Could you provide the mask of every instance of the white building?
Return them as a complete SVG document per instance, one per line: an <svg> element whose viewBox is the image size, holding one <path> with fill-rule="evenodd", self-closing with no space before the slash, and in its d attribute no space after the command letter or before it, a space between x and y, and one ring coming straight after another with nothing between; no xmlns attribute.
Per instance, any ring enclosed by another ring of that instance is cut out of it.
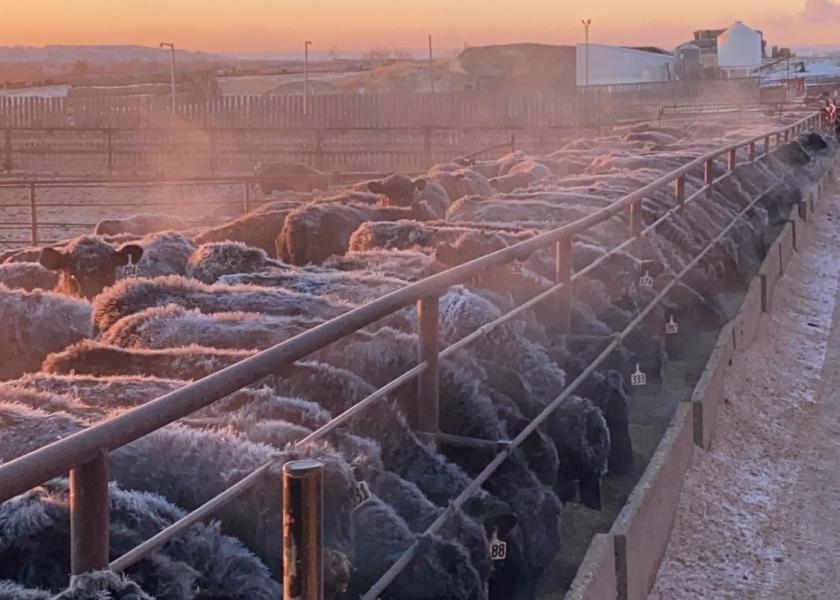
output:
<svg viewBox="0 0 840 600"><path fill-rule="evenodd" d="M670 54L650 50L595 44L588 44L589 62L589 85L598 85L668 81L676 78L676 58ZM576 81L579 86L586 85L587 75L587 44L578 44L576 48Z"/></svg>
<svg viewBox="0 0 840 600"><path fill-rule="evenodd" d="M717 54L718 66L726 77L748 77L761 67L762 61L762 33L747 27L742 22L738 21L717 37Z"/></svg>

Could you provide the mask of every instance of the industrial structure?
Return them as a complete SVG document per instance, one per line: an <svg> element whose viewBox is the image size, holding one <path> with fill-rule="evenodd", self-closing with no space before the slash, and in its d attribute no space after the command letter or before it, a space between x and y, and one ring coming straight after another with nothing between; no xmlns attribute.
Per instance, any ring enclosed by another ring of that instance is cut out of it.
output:
<svg viewBox="0 0 840 600"><path fill-rule="evenodd" d="M676 79L676 66L677 60L673 54L656 48L635 48L595 44L588 44L589 63L588 80L591 85L605 85L669 81ZM587 68L586 63L587 45L578 43L576 57L577 86L585 85L587 78Z"/></svg>

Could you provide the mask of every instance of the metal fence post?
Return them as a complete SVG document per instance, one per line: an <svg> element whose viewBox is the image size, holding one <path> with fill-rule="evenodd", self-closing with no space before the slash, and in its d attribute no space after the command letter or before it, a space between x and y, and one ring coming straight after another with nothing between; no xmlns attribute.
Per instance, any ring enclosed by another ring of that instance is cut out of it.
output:
<svg viewBox="0 0 840 600"><path fill-rule="evenodd" d="M433 156L432 145L432 130L427 128L424 132L424 155L426 164L430 166L432 165L434 160Z"/></svg>
<svg viewBox="0 0 840 600"><path fill-rule="evenodd" d="M510 132L510 136L509 140L510 144L510 152L512 153L516 152L516 136L514 132Z"/></svg>
<svg viewBox="0 0 840 600"><path fill-rule="evenodd" d="M734 171L737 165L737 150L738 149L734 148L730 150L728 160L728 167L729 171Z"/></svg>
<svg viewBox="0 0 840 600"><path fill-rule="evenodd" d="M707 187L707 196L712 198L713 194L714 168L714 163L712 159L706 161L704 171L704 182Z"/></svg>
<svg viewBox="0 0 840 600"><path fill-rule="evenodd" d="M71 571L73 575L107 568L109 557L109 505L107 463L107 452L102 451L98 456L70 471L69 481L70 491L71 547Z"/></svg>
<svg viewBox="0 0 840 600"><path fill-rule="evenodd" d="M30 184L29 194L30 198L30 215L31 237L31 242L33 246L38 246L38 226L37 205L35 188L35 184Z"/></svg>
<svg viewBox="0 0 840 600"><path fill-rule="evenodd" d="M324 600L323 554L323 464L313 459L303 459L284 463L283 469L283 600Z"/></svg>
<svg viewBox="0 0 840 600"><path fill-rule="evenodd" d="M768 156L770 149L770 136L765 136L764 141L764 154Z"/></svg>
<svg viewBox="0 0 840 600"><path fill-rule="evenodd" d="M755 141L751 141L749 145L748 151L749 161L752 162L755 160L756 154L756 148Z"/></svg>
<svg viewBox="0 0 840 600"><path fill-rule="evenodd" d="M682 207L685 202L685 175L679 175L675 181L675 198L677 207Z"/></svg>
<svg viewBox="0 0 840 600"><path fill-rule="evenodd" d="M630 223L631 235L634 241L631 247L631 251L634 256L639 259L642 259L641 234L642 228L641 205L641 201L637 200L630 205Z"/></svg>
<svg viewBox="0 0 840 600"><path fill-rule="evenodd" d="M570 333L571 327L571 318L572 292L571 282L572 268L572 236L566 236L556 242L555 249L555 284L563 283L564 287L559 291L558 298L558 319L560 332L566 334Z"/></svg>
<svg viewBox="0 0 840 600"><path fill-rule="evenodd" d="M109 173L113 171L113 151L112 132L109 127L106 132L107 138L107 169Z"/></svg>
<svg viewBox="0 0 840 600"><path fill-rule="evenodd" d="M412 420L416 431L436 435L439 431L439 301L438 296L428 296L418 301L417 306L419 337L419 362L428 361L428 368L418 376L418 383L416 403L413 409Z"/></svg>
<svg viewBox="0 0 840 600"><path fill-rule="evenodd" d="M6 128L4 134L4 142L5 154L4 167L7 172L11 171L13 166L12 159L11 131L10 128Z"/></svg>
<svg viewBox="0 0 840 600"><path fill-rule="evenodd" d="M244 187L243 204L244 214L250 213L251 208L251 185L249 182L245 182Z"/></svg>

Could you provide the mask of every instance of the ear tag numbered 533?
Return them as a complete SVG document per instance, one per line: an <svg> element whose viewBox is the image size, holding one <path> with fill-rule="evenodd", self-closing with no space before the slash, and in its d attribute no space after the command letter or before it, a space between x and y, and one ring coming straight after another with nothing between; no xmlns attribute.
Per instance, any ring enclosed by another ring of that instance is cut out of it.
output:
<svg viewBox="0 0 840 600"><path fill-rule="evenodd" d="M666 335L675 335L679 333L679 327L675 320L672 314L669 321L665 325L665 331Z"/></svg>
<svg viewBox="0 0 840 600"><path fill-rule="evenodd" d="M648 271L645 271L644 275L641 276L639 280L639 286L642 288L652 288L654 282L652 277L650 276Z"/></svg>
<svg viewBox="0 0 840 600"><path fill-rule="evenodd" d="M506 559L507 547L506 542L499 540L496 529L495 528L489 542L489 551L491 560L498 561Z"/></svg>
<svg viewBox="0 0 840 600"><path fill-rule="evenodd" d="M646 385L646 373L641 372L639 363L638 365L637 363L635 372L631 374L630 378L631 386L637 387Z"/></svg>

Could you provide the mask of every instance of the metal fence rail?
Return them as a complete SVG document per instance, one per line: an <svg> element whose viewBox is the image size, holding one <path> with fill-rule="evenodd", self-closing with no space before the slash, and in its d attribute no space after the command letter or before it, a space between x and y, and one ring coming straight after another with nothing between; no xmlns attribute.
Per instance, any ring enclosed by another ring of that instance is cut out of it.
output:
<svg viewBox="0 0 840 600"><path fill-rule="evenodd" d="M712 192L716 183L731 174L741 160L756 161L769 154L772 140L778 145L804 130L821 125L818 113L780 129L710 152L627 195L606 208L581 219L409 285L175 391L0 466L0 502L70 471L71 498L82 499L71 504L72 573L107 567L107 487L102 476L108 453L190 414L405 307L417 303L421 363L298 442L302 444L318 439L415 377L419 377L416 412L428 416L414 426L422 432L437 439L458 438L441 434L437 422L438 362L506 321L555 294L559 324L568 332L574 283L617 251L628 248L641 259L641 239L689 203ZM437 350L437 298L449 287L466 282L482 271L524 258L536 251L554 246L556 257L556 285L443 350ZM588 367L498 454L450 506L462 505L526 437L587 377L705 253L749 211L755 201L746 208L626 327ZM215 509L262 481L269 465L264 465L174 524L109 565L116 570L125 569L193 523L209 516ZM572 241L577 234L628 211L631 237L573 276L571 265ZM641 203L644 198L673 185L674 207L645 228L641 219ZM365 597L374 599L411 559L417 547L412 546ZM702 169L705 184L686 198L686 175ZM432 531L442 526L452 509L447 509L431 526ZM716 160L726 162L726 171L716 178ZM757 144L763 142L763 152L757 152Z"/></svg>

